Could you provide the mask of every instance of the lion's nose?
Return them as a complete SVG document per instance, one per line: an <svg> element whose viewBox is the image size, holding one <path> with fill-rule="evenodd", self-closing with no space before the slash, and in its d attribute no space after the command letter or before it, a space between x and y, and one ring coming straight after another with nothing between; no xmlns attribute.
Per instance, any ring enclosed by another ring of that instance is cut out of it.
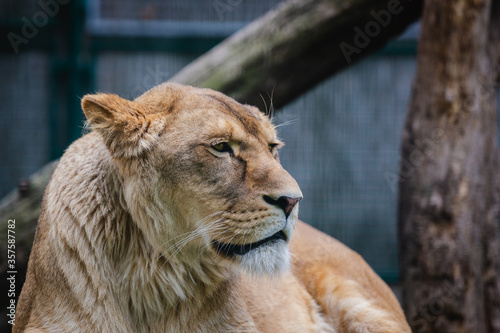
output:
<svg viewBox="0 0 500 333"><path fill-rule="evenodd" d="M284 212L287 219L293 209L300 200L302 200L302 197L293 198L286 196L282 196L277 199L273 199L272 197L265 195L264 194L264 199L267 203L280 207Z"/></svg>

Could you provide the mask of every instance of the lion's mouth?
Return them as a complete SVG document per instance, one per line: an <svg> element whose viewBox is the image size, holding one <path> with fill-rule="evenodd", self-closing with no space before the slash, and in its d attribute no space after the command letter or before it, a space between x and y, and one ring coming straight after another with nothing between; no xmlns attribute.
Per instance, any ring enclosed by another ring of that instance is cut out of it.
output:
<svg viewBox="0 0 500 333"><path fill-rule="evenodd" d="M236 255L243 255L263 245L275 240L282 240L286 241L286 236L283 231L279 231L271 236L254 243L247 244L241 245L224 243L214 240L212 242L215 249L217 253L222 254L229 257Z"/></svg>

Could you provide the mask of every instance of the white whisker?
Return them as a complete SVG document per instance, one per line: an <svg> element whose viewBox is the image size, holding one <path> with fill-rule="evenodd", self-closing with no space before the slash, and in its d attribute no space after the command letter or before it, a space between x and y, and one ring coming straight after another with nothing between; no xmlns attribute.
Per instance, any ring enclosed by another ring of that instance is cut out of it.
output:
<svg viewBox="0 0 500 333"><path fill-rule="evenodd" d="M172 257L176 255L190 242L196 238L205 234L215 227L214 226L222 219L218 219L207 224L203 224L219 214L223 213L223 211L219 211L214 213L213 213L196 222L194 230L189 231L173 238L169 240L163 244L156 250L159 254L156 260L175 249L175 251L168 257ZM172 243L174 241L176 242L165 250L162 250L163 247Z"/></svg>
<svg viewBox="0 0 500 333"><path fill-rule="evenodd" d="M296 259L301 263L303 264L304 262L302 260L301 261L299 257L294 254L290 251L290 255L294 257Z"/></svg>
<svg viewBox="0 0 500 333"><path fill-rule="evenodd" d="M298 118L294 118L296 119L293 119L286 121L283 122L274 126L275 130L276 129L280 127L286 126L296 123L298 120Z"/></svg>

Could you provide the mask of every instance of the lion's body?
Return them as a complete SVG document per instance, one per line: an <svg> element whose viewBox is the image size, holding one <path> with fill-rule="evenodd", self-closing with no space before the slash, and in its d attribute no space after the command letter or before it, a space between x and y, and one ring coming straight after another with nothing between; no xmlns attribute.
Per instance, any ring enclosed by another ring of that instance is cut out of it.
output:
<svg viewBox="0 0 500 333"><path fill-rule="evenodd" d="M17 310L14 332L344 332L409 332L403 313L391 291L358 255L328 236L296 220L298 211L294 207L301 196L297 183L281 167L273 148L277 139L273 128L265 116L222 95L211 91L165 83L132 102L107 95L90 96L84 99L83 108L94 130L70 146L62 158L47 188L27 274ZM293 257L289 265L287 242Z"/></svg>

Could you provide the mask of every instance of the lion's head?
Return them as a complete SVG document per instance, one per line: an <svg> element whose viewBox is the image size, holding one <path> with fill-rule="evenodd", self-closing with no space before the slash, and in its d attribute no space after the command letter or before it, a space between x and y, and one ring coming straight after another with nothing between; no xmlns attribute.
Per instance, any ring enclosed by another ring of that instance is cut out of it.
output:
<svg viewBox="0 0 500 333"><path fill-rule="evenodd" d="M288 244L297 219L298 204L303 196L296 182L281 166L277 151L282 145L269 118L254 107L241 104L218 92L165 82L132 101L108 94L86 95L81 102L90 126L101 134L120 171L124 204L148 241L167 255L199 256L203 253L220 258L222 262L240 265L252 274L272 274L283 271L289 267Z"/></svg>

